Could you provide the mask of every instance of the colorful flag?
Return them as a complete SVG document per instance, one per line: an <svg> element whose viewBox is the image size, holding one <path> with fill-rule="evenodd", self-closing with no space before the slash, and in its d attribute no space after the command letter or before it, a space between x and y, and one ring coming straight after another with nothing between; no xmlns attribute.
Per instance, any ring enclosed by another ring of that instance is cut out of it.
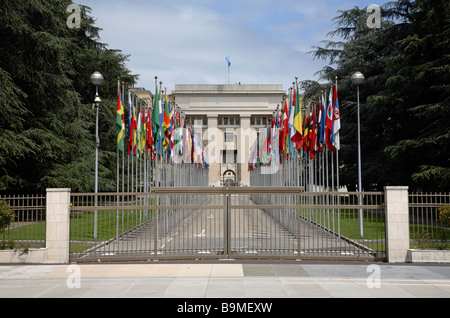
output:
<svg viewBox="0 0 450 318"><path fill-rule="evenodd" d="M300 105L298 91L298 84L294 93L295 95L295 106L294 111L293 126L295 130L295 132L291 139L296 145L296 150L300 150L303 144L303 135L302 118Z"/></svg>
<svg viewBox="0 0 450 318"><path fill-rule="evenodd" d="M133 108L131 100L131 93L132 92L128 91L128 103L129 107L128 118L128 155L133 155L133 151L132 147L133 143L133 124L132 120L133 116Z"/></svg>
<svg viewBox="0 0 450 318"><path fill-rule="evenodd" d="M146 127L145 110L143 106L142 105L141 114L141 120L142 120L141 124L141 128L140 133L141 133L140 140L141 144L140 148L141 152L141 155L145 155L146 141Z"/></svg>
<svg viewBox="0 0 450 318"><path fill-rule="evenodd" d="M320 120L319 135L319 150L322 151L324 146L325 146L325 131L326 111L325 107L326 103L326 94L324 91L321 97L321 108L319 122Z"/></svg>
<svg viewBox="0 0 450 318"><path fill-rule="evenodd" d="M333 122L333 130L334 144L333 144L336 150L340 150L340 140L339 136L340 124L340 112L338 99L337 90L337 84L335 85L334 96L334 110L333 115L334 113Z"/></svg>
<svg viewBox="0 0 450 318"><path fill-rule="evenodd" d="M136 153L138 156L139 157L141 153L142 149L141 150L142 145L141 141L142 121L141 106L136 104L136 112L137 110L136 119L136 126L137 124L136 133Z"/></svg>
<svg viewBox="0 0 450 318"><path fill-rule="evenodd" d="M315 157L317 149L317 145L316 126L315 113L315 109L313 108L312 110L310 128L309 135L309 139L310 145L309 143L310 151L310 158L313 159Z"/></svg>
<svg viewBox="0 0 450 318"><path fill-rule="evenodd" d="M133 135L132 146L133 154L136 155L137 153L137 131L138 127L137 126L137 122L136 118L137 114L137 109L136 100L135 103L133 107L132 127L133 131Z"/></svg>
<svg viewBox="0 0 450 318"><path fill-rule="evenodd" d="M226 60L228 64L228 66L229 68L231 64L230 59L229 57L225 57Z"/></svg>
<svg viewBox="0 0 450 318"><path fill-rule="evenodd" d="M280 153L281 157L280 158L282 161L282 157L286 150L286 140L289 135L289 124L288 103L286 99L282 115L282 118L280 128Z"/></svg>
<svg viewBox="0 0 450 318"><path fill-rule="evenodd" d="M169 156L173 159L174 149L174 133L175 111L175 107L173 107L171 106L171 102L169 102L170 118L170 125L169 130L170 142L169 149L170 147L170 152Z"/></svg>
<svg viewBox="0 0 450 318"><path fill-rule="evenodd" d="M163 146L164 144L164 149L168 154L170 151L170 130L169 132L170 126L170 113L169 104L167 96L167 92L165 93L164 104L164 115L163 113L164 119L164 141Z"/></svg>
<svg viewBox="0 0 450 318"><path fill-rule="evenodd" d="M146 145L145 149L146 153L147 156L151 156L150 157L153 161L154 159L155 152L153 140L152 126L150 104L148 106L148 110L146 120L147 120L146 125Z"/></svg>
<svg viewBox="0 0 450 318"><path fill-rule="evenodd" d="M304 129L303 134L303 148L304 152L309 153L310 149L309 145L310 131L310 124L311 114L306 114L306 118L304 120L304 126L303 124ZM310 109L310 105L308 105L307 109Z"/></svg>
<svg viewBox="0 0 450 318"><path fill-rule="evenodd" d="M173 149L174 155L178 157L182 156L183 152L183 129L181 126L181 117L180 112L176 111L175 110L174 131L174 145ZM181 162L180 158L176 159Z"/></svg>
<svg viewBox="0 0 450 318"><path fill-rule="evenodd" d="M262 155L261 157L263 166L264 165L269 165L271 159L270 154L270 148L271 150L270 143L270 136L271 136L269 127L264 127L264 132L262 136L263 145L262 150Z"/></svg>
<svg viewBox="0 0 450 318"><path fill-rule="evenodd" d="M116 114L116 122L117 144L117 150L123 152L124 150L124 139L125 131L124 112L124 108L122 102L120 90L120 82L119 80L118 87L118 96Z"/></svg>
<svg viewBox="0 0 450 318"><path fill-rule="evenodd" d="M329 95L329 98L327 102L326 118L325 125L325 143L330 151L332 152L334 151L333 140L333 134L332 136L333 128L333 108L332 104L333 100L332 93L333 88L331 87Z"/></svg>
<svg viewBox="0 0 450 318"><path fill-rule="evenodd" d="M160 114L160 106L161 108L160 98L158 90L157 84L155 84L155 94L153 104L152 117L151 119L153 127L153 132L152 132L154 140L153 139L153 144L156 145L155 149L159 154L160 152L160 133L161 129Z"/></svg>

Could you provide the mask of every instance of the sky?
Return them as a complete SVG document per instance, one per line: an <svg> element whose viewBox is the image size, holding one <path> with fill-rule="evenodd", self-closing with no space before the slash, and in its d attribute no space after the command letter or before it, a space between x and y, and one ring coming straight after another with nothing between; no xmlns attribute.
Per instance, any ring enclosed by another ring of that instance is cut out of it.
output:
<svg viewBox="0 0 450 318"><path fill-rule="evenodd" d="M284 90L288 90L297 75L299 80L319 80L317 72L327 65L327 61L314 59L309 53L324 40L332 40L326 34L336 28L331 19L339 15L338 10L347 10L356 6L364 8L371 4L382 5L388 1L376 0L344 0L336 1L316 0L312 1L296 0L173 0L166 1L121 0L78 0L77 3L92 8L90 14L96 21L95 25L103 30L100 33L100 41L107 44L109 49L119 49L126 55L130 55L126 65L132 74L139 74L139 80L135 87L143 87L154 92L155 75L171 93L177 84L282 84ZM225 57L230 57L231 64L229 68Z"/></svg>

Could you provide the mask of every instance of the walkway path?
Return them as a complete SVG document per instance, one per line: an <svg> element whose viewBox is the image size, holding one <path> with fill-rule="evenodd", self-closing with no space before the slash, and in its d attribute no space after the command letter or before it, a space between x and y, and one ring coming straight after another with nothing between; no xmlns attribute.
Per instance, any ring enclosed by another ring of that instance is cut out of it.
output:
<svg viewBox="0 0 450 318"><path fill-rule="evenodd" d="M228 298L333 298L337 297L366 298L450 298L450 265L375 264L345 263L271 262L239 262L230 260L209 262L158 262L125 264L35 265L16 265L0 266L0 298L17 298L28 297L51 298L56 297L79 298L107 297L160 298L179 298L185 301L191 298L221 298L223 302Z"/></svg>

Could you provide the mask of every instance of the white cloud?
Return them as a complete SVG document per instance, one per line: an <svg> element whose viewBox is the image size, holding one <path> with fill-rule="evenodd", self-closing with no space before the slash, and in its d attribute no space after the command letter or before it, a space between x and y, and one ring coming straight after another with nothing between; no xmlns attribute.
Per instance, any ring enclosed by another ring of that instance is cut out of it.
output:
<svg viewBox="0 0 450 318"><path fill-rule="evenodd" d="M330 21L335 16L338 9L347 10L358 4L347 1L333 1L317 0L312 3L308 1L288 0L279 1L269 0L237 0L221 1L201 0L187 1L175 0L163 2L150 1L86 0L82 3L92 8L91 14L97 21L97 25L104 30L100 34L102 42L107 43L111 49L120 49L125 54L130 54L130 61L126 64L133 74L140 74L138 85L154 91L154 76L156 75L170 91L174 89L176 84L226 84L228 76L225 56L231 56L231 66L230 79L231 83L240 82L247 84L282 84L286 90L297 75L301 79L318 79L313 75L325 65L325 61L316 61L306 53L326 38L326 33L334 29ZM359 4L361 8L367 4Z"/></svg>

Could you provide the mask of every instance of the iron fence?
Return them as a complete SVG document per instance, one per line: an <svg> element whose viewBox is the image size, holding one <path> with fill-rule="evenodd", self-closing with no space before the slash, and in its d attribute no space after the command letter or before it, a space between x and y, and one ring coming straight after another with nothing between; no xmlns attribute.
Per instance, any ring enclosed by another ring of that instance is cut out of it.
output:
<svg viewBox="0 0 450 318"><path fill-rule="evenodd" d="M73 260L81 261L115 259L196 258L307 258L322 257L366 259L385 259L385 235L383 193L304 193L301 188L285 187L241 187L221 188L187 187L182 188L157 188L147 193L71 194L70 256ZM365 232L361 237L360 219Z"/></svg>
<svg viewBox="0 0 450 318"><path fill-rule="evenodd" d="M450 228L444 226L440 219L440 210L444 206L450 206L450 193L409 193L409 214L410 236L410 247L417 249L450 249L449 239L450 237Z"/></svg>
<svg viewBox="0 0 450 318"><path fill-rule="evenodd" d="M46 233L45 217L46 217L46 195L5 195L0 197L0 201L4 201L11 207L14 214L14 219L0 236L0 249L31 248L40 248L45 247Z"/></svg>

